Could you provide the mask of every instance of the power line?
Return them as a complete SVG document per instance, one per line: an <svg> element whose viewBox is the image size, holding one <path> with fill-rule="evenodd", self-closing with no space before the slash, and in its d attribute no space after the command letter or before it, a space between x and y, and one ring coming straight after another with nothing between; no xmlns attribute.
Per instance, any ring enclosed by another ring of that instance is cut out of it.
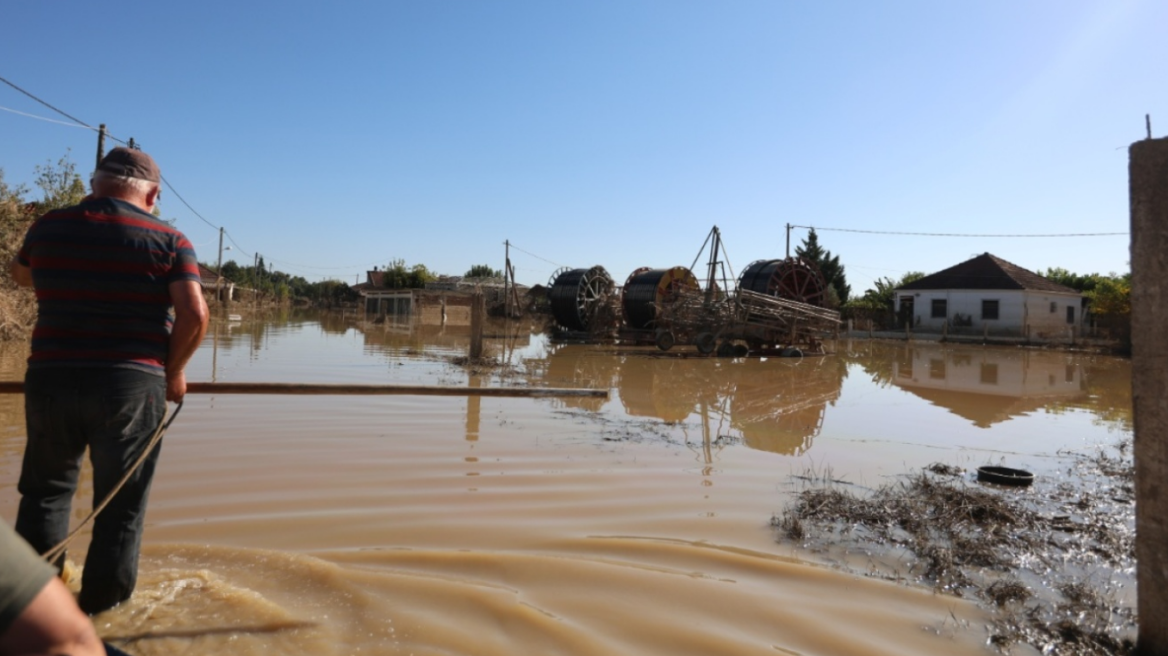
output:
<svg viewBox="0 0 1168 656"><path fill-rule="evenodd" d="M870 230L841 228L828 228L812 226L791 225L792 228L802 228L820 231L830 231L873 234L919 236L975 238L1042 238L1081 237L1112 236L1128 235L1128 232L1093 233L1030 234L984 234L962 233L938 233Z"/></svg>
<svg viewBox="0 0 1168 656"><path fill-rule="evenodd" d="M231 234L224 229L223 231L228 240L234 245L237 251L244 255L248 257L252 257L253 253L249 253L244 249L236 242Z"/></svg>
<svg viewBox="0 0 1168 656"><path fill-rule="evenodd" d="M520 248L513 243L510 243L511 248L512 248L535 258L543 261L558 267L562 268L566 265L564 265L551 261Z"/></svg>
<svg viewBox="0 0 1168 656"><path fill-rule="evenodd" d="M160 176L163 182L172 193L197 217L213 229L219 229L219 226L216 226L202 216L188 203L182 197L174 188L165 177Z"/></svg>
<svg viewBox="0 0 1168 656"><path fill-rule="evenodd" d="M57 108L45 101L39 98L8 80L0 76L0 82L3 82L14 89L39 103L79 124L92 130L95 130L95 128Z"/></svg>
<svg viewBox="0 0 1168 656"><path fill-rule="evenodd" d="M76 125L76 124L40 116L16 110L8 107L0 106L0 110L6 111L18 115L64 126L76 128L94 130L91 127L83 125Z"/></svg>

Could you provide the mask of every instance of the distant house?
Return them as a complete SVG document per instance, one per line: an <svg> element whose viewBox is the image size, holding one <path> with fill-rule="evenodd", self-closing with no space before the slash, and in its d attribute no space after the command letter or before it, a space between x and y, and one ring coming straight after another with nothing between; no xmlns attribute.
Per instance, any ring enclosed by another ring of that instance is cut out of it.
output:
<svg viewBox="0 0 1168 656"><path fill-rule="evenodd" d="M489 310L494 305L502 305L506 287L503 278L468 278L453 276L441 276L435 281L426 283L425 288L386 288L384 284L386 271L376 269L366 272L366 282L350 286L362 297L365 314L369 319L390 320L395 322L412 321L433 325L470 325L470 307L473 294L480 293L484 295ZM521 285L513 285L514 291L510 292L516 300L524 295L527 288Z"/></svg>
<svg viewBox="0 0 1168 656"><path fill-rule="evenodd" d="M1040 338L1056 338L1080 334L1082 323L1082 294L988 253L984 253L967 261L905 285L895 291L895 307L900 325L910 322L914 329L926 332L971 332Z"/></svg>

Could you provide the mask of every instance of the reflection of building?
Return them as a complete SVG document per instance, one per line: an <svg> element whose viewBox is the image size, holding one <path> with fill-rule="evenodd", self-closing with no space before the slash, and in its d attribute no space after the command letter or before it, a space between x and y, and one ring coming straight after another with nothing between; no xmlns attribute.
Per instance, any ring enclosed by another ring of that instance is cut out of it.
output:
<svg viewBox="0 0 1168 656"><path fill-rule="evenodd" d="M1086 385L1080 366L1068 360L1066 354L1038 351L1005 351L970 348L949 348L923 346L905 349L893 363L893 383L982 427L1046 407L1056 400L1065 400L1085 393Z"/></svg>

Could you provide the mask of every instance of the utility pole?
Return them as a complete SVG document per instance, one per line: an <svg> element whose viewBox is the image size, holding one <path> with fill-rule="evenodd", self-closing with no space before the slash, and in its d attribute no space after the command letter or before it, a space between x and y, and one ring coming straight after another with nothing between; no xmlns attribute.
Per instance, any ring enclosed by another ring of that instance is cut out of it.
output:
<svg viewBox="0 0 1168 656"><path fill-rule="evenodd" d="M99 128L97 148L96 161L95 170L96 170L104 156L104 144L106 133L106 124L100 124Z"/></svg>
<svg viewBox="0 0 1168 656"><path fill-rule="evenodd" d="M219 233L219 239L218 260L216 272L217 273L216 296L218 300L221 300L221 288L223 277L221 272L222 266L223 243L224 233L224 228L220 226Z"/></svg>
<svg viewBox="0 0 1168 656"><path fill-rule="evenodd" d="M786 253L785 257L788 258L790 257L790 236L792 225L788 223L786 225Z"/></svg>
<svg viewBox="0 0 1168 656"><path fill-rule="evenodd" d="M509 240L505 240L505 257L504 280L504 316L510 318L510 297L509 293L510 271L509 248Z"/></svg>
<svg viewBox="0 0 1168 656"><path fill-rule="evenodd" d="M1164 482L1168 472L1168 406L1163 399L1168 383L1168 345L1163 338L1163 328L1168 319L1168 286L1162 284L1168 274L1168 260L1163 256L1168 245L1168 138L1135 141L1129 148L1129 196L1131 220L1131 281L1132 381L1134 432L1133 456L1135 469L1136 517L1137 602L1139 619L1136 653L1146 656L1168 656L1168 626L1162 619L1168 615L1168 497Z"/></svg>
<svg viewBox="0 0 1168 656"><path fill-rule="evenodd" d="M255 257L252 274L253 274L253 297L255 305L258 306L259 290L259 277L258 268L260 255L257 250Z"/></svg>

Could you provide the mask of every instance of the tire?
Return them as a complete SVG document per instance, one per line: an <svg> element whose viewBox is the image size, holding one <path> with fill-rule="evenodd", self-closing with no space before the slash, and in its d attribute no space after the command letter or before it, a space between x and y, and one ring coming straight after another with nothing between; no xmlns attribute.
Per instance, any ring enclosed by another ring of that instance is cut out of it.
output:
<svg viewBox="0 0 1168 656"><path fill-rule="evenodd" d="M699 333L695 340L695 345L699 353L704 355L708 355L714 351L717 345L715 336L711 333Z"/></svg>
<svg viewBox="0 0 1168 656"><path fill-rule="evenodd" d="M668 351L676 344L675 336L669 330L658 330L655 336L655 343L657 348L662 351Z"/></svg>

